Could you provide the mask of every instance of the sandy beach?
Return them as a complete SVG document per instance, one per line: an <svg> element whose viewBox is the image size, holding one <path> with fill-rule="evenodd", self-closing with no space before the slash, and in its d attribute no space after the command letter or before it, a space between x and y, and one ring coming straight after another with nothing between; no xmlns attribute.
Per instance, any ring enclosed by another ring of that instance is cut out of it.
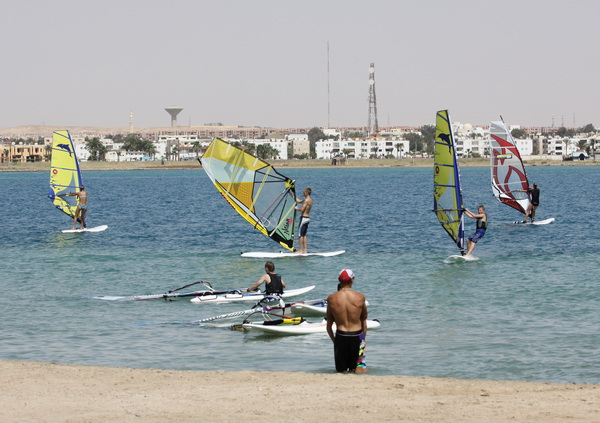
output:
<svg viewBox="0 0 600 423"><path fill-rule="evenodd" d="M0 361L1 386L0 405L0 422L194 422L275 421L298 422L520 422L597 422L600 415L600 385L461 380L395 376L372 376L368 374L321 374L288 372L218 371L180 371L144 369L110 368L35 362Z"/></svg>

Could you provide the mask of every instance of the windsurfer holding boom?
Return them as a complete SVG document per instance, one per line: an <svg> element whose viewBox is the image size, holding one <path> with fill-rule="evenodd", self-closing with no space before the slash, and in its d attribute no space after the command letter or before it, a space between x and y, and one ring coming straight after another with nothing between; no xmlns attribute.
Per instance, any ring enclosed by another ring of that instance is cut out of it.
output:
<svg viewBox="0 0 600 423"><path fill-rule="evenodd" d="M487 227L487 216L484 205L478 205L478 213L476 214L465 208L464 212L468 217L472 218L477 219L476 224L476 231L468 238L467 243L467 253L464 257L470 257L477 243L485 234Z"/></svg>
<svg viewBox="0 0 600 423"><path fill-rule="evenodd" d="M522 223L526 223L528 218L531 218L531 223L534 223L536 210L539 205L540 190L537 183L533 183L533 187L529 187L525 190L516 190L522 192L527 192L531 196L531 200L527 210L526 211L525 218Z"/></svg>
<svg viewBox="0 0 600 423"><path fill-rule="evenodd" d="M312 192L311 188L305 188L303 192L305 198L303 200L296 197L296 202L302 204L300 207L296 206L295 209L301 212L298 230L299 230L298 247L297 253L306 254L307 252L307 238L306 236L308 228L308 224L310 223L310 212L312 208L313 202L310 196Z"/></svg>
<svg viewBox="0 0 600 423"><path fill-rule="evenodd" d="M88 194L83 185L81 185L78 192L66 194L66 196L76 196L79 201L75 212L73 221L72 230L75 230L77 221L79 218L80 226L79 230L86 227L85 221L85 217L87 210L87 198Z"/></svg>

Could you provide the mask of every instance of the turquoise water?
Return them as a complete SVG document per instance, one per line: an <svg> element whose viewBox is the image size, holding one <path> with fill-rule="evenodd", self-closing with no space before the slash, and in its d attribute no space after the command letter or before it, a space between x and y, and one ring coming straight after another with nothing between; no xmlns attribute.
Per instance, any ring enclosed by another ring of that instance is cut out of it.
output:
<svg viewBox="0 0 600 423"><path fill-rule="evenodd" d="M547 226L512 225L521 216L492 198L488 168L462 168L465 203L472 210L481 202L487 206L491 227L475 251L480 261L448 265L442 261L457 250L432 214L432 170L423 168L339 169L279 169L296 180L299 188L311 186L315 203L309 234L309 249L324 251L344 249L348 252L338 257L278 259L275 264L290 288L316 284L317 288L301 299L322 298L335 290L337 274L342 267L351 267L357 275L355 288L368 296L370 317L381 319L382 329L368 333L367 361L371 374L542 381L600 383L600 285L598 281L600 236L596 227L599 167L530 167L529 175L543 190L537 218L556 217L556 222ZM216 288L246 288L262 275L264 261L238 257L241 251L277 251L277 246L254 230L225 203L202 170L160 171L86 172L83 176L91 197L89 226L108 224L110 229L102 233L62 234L58 230L70 227L69 219L53 207L47 197L48 173L0 173L0 194L3 199L0 280L1 359L169 369L224 370L246 369L333 372L332 344L325 334L282 338L183 324L187 321L246 308L247 304L193 304L188 301L119 303L82 299L90 295L127 295L163 292L199 280L210 280ZM468 219L467 233L472 233L475 221Z"/></svg>

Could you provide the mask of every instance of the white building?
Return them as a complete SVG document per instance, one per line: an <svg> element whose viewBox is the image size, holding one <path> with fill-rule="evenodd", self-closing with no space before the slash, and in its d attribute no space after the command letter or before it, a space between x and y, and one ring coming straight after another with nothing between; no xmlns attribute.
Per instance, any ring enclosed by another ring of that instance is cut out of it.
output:
<svg viewBox="0 0 600 423"><path fill-rule="evenodd" d="M404 157L409 150L409 141L405 140L366 140L362 139L354 140L341 140L337 141L330 139L316 141L315 147L316 159L331 159L338 156L344 156L350 158L364 159L372 156L381 157L391 156L396 157Z"/></svg>
<svg viewBox="0 0 600 423"><path fill-rule="evenodd" d="M278 151L278 155L275 159L288 160L288 147L290 144L290 142L284 139L251 139L247 140L226 138L225 141L230 143L239 142L246 142L249 144L253 144L257 147L264 144L270 145L273 148Z"/></svg>

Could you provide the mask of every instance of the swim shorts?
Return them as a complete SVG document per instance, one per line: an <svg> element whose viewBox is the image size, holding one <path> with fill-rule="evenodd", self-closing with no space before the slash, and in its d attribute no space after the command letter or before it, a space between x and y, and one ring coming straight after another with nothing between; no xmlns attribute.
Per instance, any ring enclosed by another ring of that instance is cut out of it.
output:
<svg viewBox="0 0 600 423"><path fill-rule="evenodd" d="M299 236L304 237L302 236L306 236L308 228L309 222L310 224L310 218L308 217L302 216L300 217L299 226Z"/></svg>
<svg viewBox="0 0 600 423"><path fill-rule="evenodd" d="M477 243L485 234L486 230L484 229L477 229L474 234L469 237L468 239L475 243Z"/></svg>
<svg viewBox="0 0 600 423"><path fill-rule="evenodd" d="M334 355L336 371L339 372L354 372L356 368L359 355L359 351L362 331L348 332L337 330L335 335L334 348Z"/></svg>

